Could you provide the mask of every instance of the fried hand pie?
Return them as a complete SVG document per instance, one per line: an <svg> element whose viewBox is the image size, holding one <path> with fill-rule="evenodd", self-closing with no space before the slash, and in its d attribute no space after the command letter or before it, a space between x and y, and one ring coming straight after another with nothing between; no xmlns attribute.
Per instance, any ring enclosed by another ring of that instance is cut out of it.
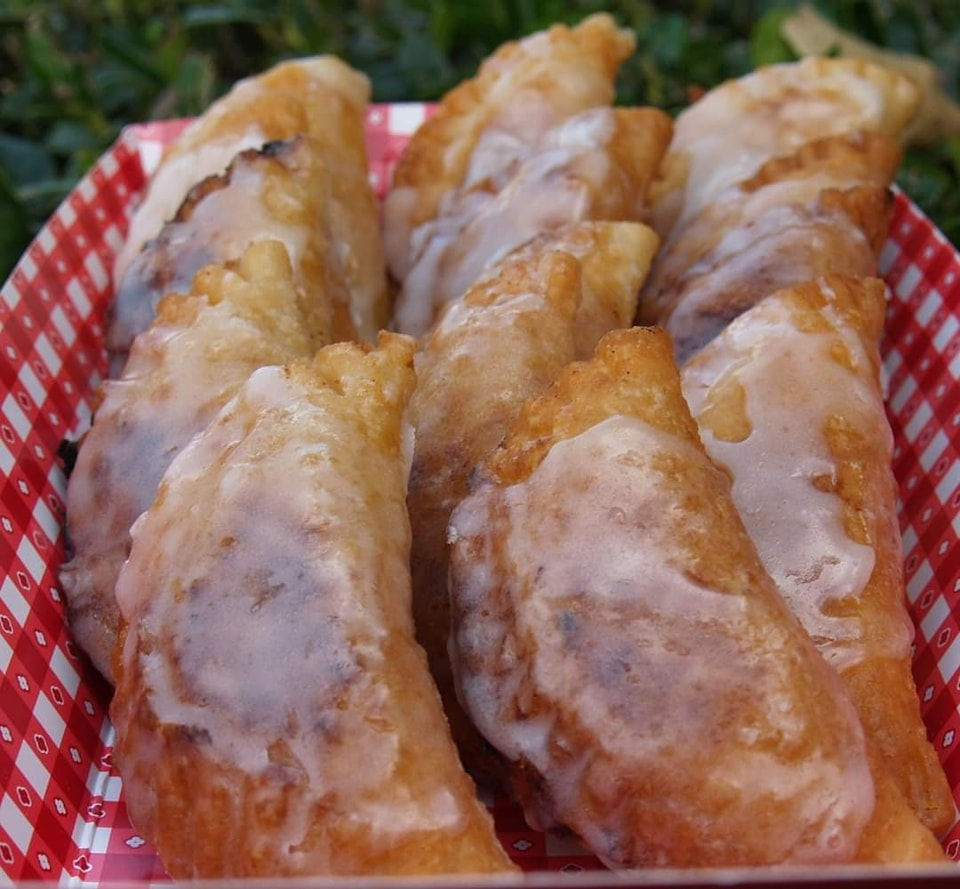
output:
<svg viewBox="0 0 960 889"><path fill-rule="evenodd" d="M398 162L387 206L393 205L398 225L393 228L394 248L387 251L392 272L402 280L409 266L410 236L419 225L437 215L444 196L467 179L471 155L488 130L502 134L499 138L529 143L566 118L591 108L611 105L615 96L614 85L619 66L636 48L633 32L619 28L607 13L590 16L574 28L558 24L519 41L508 42L482 63L476 77L465 81L444 96L433 116L420 127ZM577 77L562 76L575 69Z"/></svg>
<svg viewBox="0 0 960 889"><path fill-rule="evenodd" d="M673 141L663 166L661 178L650 187L650 223L666 242L677 224L699 212L727 188L754 175L767 160L795 152L802 144L824 137L864 131L878 132L898 141L919 110L920 91L907 76L860 59L810 57L800 61L767 66L712 89L677 116Z"/></svg>
<svg viewBox="0 0 960 889"><path fill-rule="evenodd" d="M893 196L889 189L902 155L895 142L878 133L858 133L808 142L792 155L768 161L752 178L732 186L675 230L669 245L658 257L641 297L640 321L665 327L672 336L680 364L709 341L735 317L772 292L826 274L876 276L877 257L885 239L893 210Z"/></svg>
<svg viewBox="0 0 960 889"><path fill-rule="evenodd" d="M345 253L335 239L333 216L339 211L332 203L333 181L324 159L324 145L303 135L281 142L271 142L262 150L248 149L235 156L224 174L206 178L190 191L174 217L133 259L117 289L105 341L119 375L134 337L149 327L160 299L168 293L189 293L195 274L206 265L238 259L250 243L274 238L286 246L294 271L318 262L317 257L305 256L305 251L315 247L318 235L328 232L332 242L323 248L324 257L338 267L326 275L332 318L331 339L336 340L357 338L351 315L351 294L340 259ZM308 269L306 284L316 271Z"/></svg>
<svg viewBox="0 0 960 889"><path fill-rule="evenodd" d="M617 29L608 15L592 16L572 30L561 25L504 47L483 65L477 77L446 95L437 112L414 135L400 161L384 206L385 236L391 272L401 286L395 310L396 328L418 336L428 331L445 302L461 297L482 271L531 238L581 220L638 220L649 185L656 172L673 128L665 113L651 108L610 108L617 66L634 46L632 34Z"/></svg>
<svg viewBox="0 0 960 889"><path fill-rule="evenodd" d="M902 568L903 550L896 511L896 484L891 467L893 440L883 404L878 345L887 303L882 280L828 277L775 293L739 318L683 368L683 387L709 455L732 475L733 498L767 568L787 602L828 663L838 672L856 706L863 724L901 790L923 822L937 832L948 828L955 814L949 786L923 724L911 668L913 628L907 611Z"/></svg>
<svg viewBox="0 0 960 889"><path fill-rule="evenodd" d="M425 338L417 358L418 385L411 402L411 416L416 429L416 443L408 500L413 530L412 569L417 636L425 647L465 763L483 780L496 780L497 760L485 756L474 729L464 717L454 693L447 650L448 620L446 526L451 510L466 492L470 472L505 434L526 399L542 392L566 364L592 348L600 335L612 327L628 323L658 240L648 228L636 223L582 223L554 236L543 236L516 251L480 278L464 297L449 304L431 333Z"/></svg>
<svg viewBox="0 0 960 889"><path fill-rule="evenodd" d="M125 627L116 693L110 711L119 736L116 751L131 819L176 879L499 872L514 869L496 840L491 819L459 763L422 650L414 642L408 565L410 538L404 495L413 439L403 413L414 384L412 340L385 333L377 350L343 342L290 366L260 368L168 468L155 501L134 527L131 554L116 588Z"/></svg>
<svg viewBox="0 0 960 889"><path fill-rule="evenodd" d="M363 123L371 89L367 77L333 56L319 56L282 62L264 72L241 81L190 124L166 150L130 223L128 234L114 264L114 284L119 289L135 256L172 220L192 189L208 177L222 174L239 152L306 133L316 141L332 177L333 232L349 283L354 324L360 335L372 340L389 319L390 307L376 201L370 185ZM243 231L243 221L249 226L247 240L252 240L261 221L256 214L244 220L230 219L230 228ZM122 325L108 335L121 351L129 347L129 332ZM238 259L238 254L219 257L220 261Z"/></svg>
<svg viewBox="0 0 960 889"><path fill-rule="evenodd" d="M463 701L482 733L512 764L515 790L533 826L563 825L577 834L612 868L720 866L877 860L869 839L882 829L883 841L918 860L943 860L941 849L872 760L856 711L837 678L782 601L734 507L727 476L707 459L682 396L669 338L664 332L638 328L606 335L592 361L570 365L545 395L529 403L502 445L483 462L450 522L452 653Z"/></svg>
<svg viewBox="0 0 960 889"><path fill-rule="evenodd" d="M207 266L196 275L191 294L169 294L160 301L156 318L146 332L137 336L121 378L105 381L98 391L92 426L82 439L66 495L67 532L71 556L59 572L67 603L67 620L74 637L106 679L112 680L112 658L118 626L114 587L121 566L129 553L129 527L153 499L160 479L175 455L205 426L255 368L309 356L331 340L333 311L325 289L331 266L323 253L330 241L318 235L313 246L303 252L313 260L294 271L285 245L277 241L257 242L248 247L238 262Z"/></svg>

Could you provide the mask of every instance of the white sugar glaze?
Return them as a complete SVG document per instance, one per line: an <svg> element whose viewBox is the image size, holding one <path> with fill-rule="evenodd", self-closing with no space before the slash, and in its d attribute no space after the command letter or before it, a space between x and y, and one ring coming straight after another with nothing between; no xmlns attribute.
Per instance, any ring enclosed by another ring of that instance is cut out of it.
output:
<svg viewBox="0 0 960 889"><path fill-rule="evenodd" d="M438 320L436 329L439 336L454 334L470 325L488 327L509 327L517 318L535 313L543 313L545 301L541 294L529 292L520 292L500 297L491 305L469 303L462 299L458 299L449 303ZM463 345L471 345L467 340Z"/></svg>
<svg viewBox="0 0 960 889"><path fill-rule="evenodd" d="M534 131L533 141L509 130L486 129L472 154L464 184L441 199L436 218L421 225L410 235L411 255L415 257L409 269L396 308L396 324L399 331L417 336L426 332L439 309L448 301L460 297L483 271L515 247L542 232L587 217L592 196L609 173L608 143L614 132L614 115L609 107L583 111L543 133Z"/></svg>
<svg viewBox="0 0 960 889"><path fill-rule="evenodd" d="M813 212L812 202L828 189L849 187L849 179L823 174L772 182L750 193L746 193L739 188L732 188L720 195L714 205L720 217L734 216L741 221L740 225L727 227L708 255L707 263L699 262L690 267L689 274L694 275L707 270L713 263L740 252L760 237L775 235L801 218L804 212Z"/></svg>
<svg viewBox="0 0 960 889"><path fill-rule="evenodd" d="M689 171L673 224L655 226L662 232L693 216L731 185L750 177L770 158L788 154L811 139L861 130L881 130L887 101L883 88L867 77L841 68L831 68L824 75L806 71L809 63L772 65L711 91L678 116L671 150L689 161Z"/></svg>
<svg viewBox="0 0 960 889"><path fill-rule="evenodd" d="M127 670L138 659L143 675L141 694L162 725L188 729L209 761L227 763L256 778L277 771L276 748L282 746L284 767L306 783L269 840L281 854L296 855L320 803L336 812L350 805L350 816L389 844L393 835L459 824L465 815L443 781L428 793L396 779L401 757L395 710L383 660L396 644L391 627L413 638L406 564L410 533L401 529L411 432L405 428L401 458L365 446L363 459L355 459L356 429L325 405L309 402L278 367L257 369L236 399L225 406L214 423L179 455L165 477L161 499L133 527L133 551L118 583L117 598L125 618L136 622L122 651ZM384 480L372 505L361 472ZM138 748L137 774L143 774L149 750ZM401 546L383 543L384 520ZM330 434L316 438L318 424ZM381 589L387 577L393 589Z"/></svg>
<svg viewBox="0 0 960 889"><path fill-rule="evenodd" d="M260 148L266 139L258 125L253 124L240 134L196 146L190 150L175 154L163 161L152 178L147 193L131 219L127 237L116 258L114 265L114 282L122 281L131 262L147 241L156 236L165 224L173 218L190 189L208 176L223 173L238 153L248 148ZM180 138L182 139L190 133L190 127ZM191 126L199 126L199 120Z"/></svg>
<svg viewBox="0 0 960 889"><path fill-rule="evenodd" d="M733 320L716 311L744 290L744 282L762 281L767 293L807 280L814 265L826 273L870 276L875 272L876 261L865 231L843 212L821 206L817 198L827 189L846 186L833 176L820 174L772 183L747 195L738 187L729 189L717 199L714 213L691 222L691 228L678 233L673 246L683 258L687 230L692 240L709 237L711 226L724 232L697 261L681 266L674 255L665 257L671 274L681 276L667 282L665 296L670 296L674 287L682 287L682 296L663 325L676 339L680 361L706 342L700 340L688 345L686 338L702 331L706 320L712 315L718 328Z"/></svg>
<svg viewBox="0 0 960 889"><path fill-rule="evenodd" d="M189 219L163 226L163 241L147 247L133 258L118 286L108 338L110 348L127 350L136 335L147 329L153 317L157 301L167 293L189 293L194 276L204 265L238 259L253 241L276 240L285 245L293 270L299 270L310 231L307 226L299 226L281 221L276 214L269 211L265 201L266 174L264 168L255 160L234 163L229 183L207 194L194 207ZM162 281L162 287L156 288L157 277Z"/></svg>
<svg viewBox="0 0 960 889"><path fill-rule="evenodd" d="M691 579L675 542L683 526L698 520L685 509L683 488L664 476L659 460L679 460L715 473L700 450L637 419L615 416L574 438L556 444L528 479L511 487L482 486L459 504L450 521L454 631L451 646L464 699L482 733L511 759L528 761L546 780L547 809L532 814L546 825L555 819L584 831L576 821L587 799L608 791L592 783L598 761L614 760L623 775L602 774L611 787L666 769L704 768L695 780L730 791L744 812L762 811L767 799L793 798L791 819L771 831L772 853L796 862L851 855L873 807L873 786L858 718L826 669L823 697L831 697L829 715L843 738L844 749L817 748L800 765L771 756L770 740L818 730L810 713L792 697L792 656L782 649L785 634L750 615L753 606L745 597L709 588ZM671 812L684 801L618 799L584 835L599 855L617 831L630 831L630 806L655 805ZM699 737L723 738L712 760L684 750L689 742ZM596 747L583 748L571 721L595 731ZM731 719L728 708L746 700L762 702ZM539 702L538 716L527 715L533 695ZM725 827L700 825L711 836ZM686 816L696 823L698 803Z"/></svg>
<svg viewBox="0 0 960 889"><path fill-rule="evenodd" d="M791 608L832 666L842 670L863 659L866 641L858 619L829 613L836 603L861 597L876 562L873 547L854 541L844 528L844 503L836 493L816 487L816 479L836 480L838 465L824 434L831 416L839 416L867 435L883 434L890 438L887 446L892 454L892 434L882 418L884 409L878 389L834 359L830 351L839 341L858 367L869 373L869 361L858 338L829 307L824 312L836 326L832 331L799 331L787 305L773 296L735 321L682 370L683 390L695 418L709 407L711 392L734 378L743 388L751 432L744 441L719 441L708 428L701 427L702 440L712 458L731 472L735 502L765 564ZM910 634L907 626L894 625L884 639L873 630L870 651L898 658L909 654Z"/></svg>

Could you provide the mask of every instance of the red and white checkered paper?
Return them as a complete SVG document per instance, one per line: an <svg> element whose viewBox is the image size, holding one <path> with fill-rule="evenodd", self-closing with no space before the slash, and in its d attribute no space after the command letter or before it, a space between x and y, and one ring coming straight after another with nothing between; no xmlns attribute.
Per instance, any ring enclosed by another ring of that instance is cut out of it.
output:
<svg viewBox="0 0 960 889"><path fill-rule="evenodd" d="M65 479L55 453L60 440L87 427L93 393L107 366L102 342L105 311L112 295L110 269L127 227L129 212L164 147L185 125L176 121L130 127L77 187L32 244L0 292L0 686L0 878L100 885L116 882L167 883L157 856L128 821L120 781L111 761L113 730L107 717L109 690L68 637L56 570L64 555L62 527ZM960 801L960 310L960 255L904 195L898 195L894 222L880 261L892 294L883 352L889 379L889 410L897 442L894 467L900 483L907 592L917 627L915 672L923 715L957 797ZM526 870L596 870L600 864L573 844L529 830L517 808L497 799L491 802L499 834L513 857ZM430 110L421 105L371 106L367 120L372 183L381 193L404 143ZM944 839L949 856L960 861L960 823Z"/></svg>

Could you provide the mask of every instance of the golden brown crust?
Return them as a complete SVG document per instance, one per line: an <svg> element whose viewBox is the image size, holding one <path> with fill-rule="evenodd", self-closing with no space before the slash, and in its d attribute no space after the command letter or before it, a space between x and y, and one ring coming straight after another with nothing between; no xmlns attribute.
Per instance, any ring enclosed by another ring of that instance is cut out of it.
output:
<svg viewBox="0 0 960 889"><path fill-rule="evenodd" d="M338 343L292 366L266 368L255 374L164 476L158 497L136 528L131 556L117 589L127 626L111 713L118 731L117 751L131 817L176 879L384 874L485 873L513 870L457 757L422 650L415 644L409 605L409 535L405 499L409 439L402 415L415 383L412 340L384 333L378 348Z"/></svg>
<svg viewBox="0 0 960 889"><path fill-rule="evenodd" d="M880 362L877 347L884 323L886 308L886 285L881 278L825 275L801 282L770 295L791 306L797 325L804 330L830 330L836 325L824 315L823 310L833 309L841 320L850 326L862 344L868 357L872 374L879 380Z"/></svg>
<svg viewBox="0 0 960 889"><path fill-rule="evenodd" d="M954 807L949 785L921 718L909 651L901 659L873 657L840 673L857 707L866 732L873 741L886 768L903 795L924 824L937 834L946 830L954 819ZM897 513L897 486L890 464L891 456L882 433L864 435L837 417L825 433L839 468L835 491L845 504L846 532L854 539L874 547L876 562L858 609L868 637L882 634L889 622L902 620L906 607L902 562L903 558ZM861 338L868 355L873 359L872 381L880 398L880 359L878 346L886 312L886 288L881 280L849 281L827 278L832 304ZM823 288L808 285L795 293L796 304L824 308Z"/></svg>
<svg viewBox="0 0 960 889"><path fill-rule="evenodd" d="M875 745L871 745L870 752L875 791L877 800L874 813L864 833L857 856L858 861L878 864L929 863L944 863L948 860L936 836L928 827L929 822L921 816L925 813L916 813L901 790L902 782L896 778L895 765L878 753Z"/></svg>
<svg viewBox="0 0 960 889"><path fill-rule="evenodd" d="M773 182L809 175L811 170L827 175L832 174L855 180L887 186L893 181L902 159L902 151L894 140L880 133L860 131L853 133L815 139L803 145L794 153L770 159L752 176L741 182L739 187L746 193L755 191Z"/></svg>
<svg viewBox="0 0 960 889"><path fill-rule="evenodd" d="M470 159L470 176L460 185L451 183L436 214L414 230L410 214L423 208L415 188L397 188L386 197L384 217L392 270L404 286L396 303L395 322L397 329L418 336L426 333L446 303L460 297L486 268L529 239L587 220L635 221L641 215L646 193L669 141L672 125L667 115L656 109L599 107L557 121L543 132L488 129ZM536 121L539 113L532 110L528 114Z"/></svg>
<svg viewBox="0 0 960 889"><path fill-rule="evenodd" d="M642 297L639 316L642 323L664 325L674 337L678 358L682 363L719 333L729 322L770 293L821 275L836 274L868 276L876 275L876 258L888 231L894 200L888 188L900 160L900 149L886 137L877 133L859 133L816 140L789 156L770 160L752 177L731 188L674 231L672 239L655 263Z"/></svg>
<svg viewBox="0 0 960 889"><path fill-rule="evenodd" d="M303 307L306 312L325 315L331 340L357 338L351 315L351 296L338 249L333 247L336 211L331 205L332 177L326 165L324 147L311 137L304 135L238 153L223 174L208 177L192 188L174 217L137 255L118 286L105 339L114 359L124 363L134 338L148 328L159 302L167 293L189 293L195 276L205 265L235 261L250 243L276 238L286 243L295 272L304 287Z"/></svg>
<svg viewBox="0 0 960 889"><path fill-rule="evenodd" d="M369 94L369 84L365 76L330 56L282 63L263 73L251 83L257 87L236 103L225 102L223 115L214 119L202 139L216 139L218 131L240 128L255 120L269 140L282 139L305 131L322 144L332 179L331 197L336 211L332 218L351 289L355 323L360 335L372 341L388 321L391 308L386 283L385 264L379 230L378 207L367 177L368 164L364 123Z"/></svg>
<svg viewBox="0 0 960 889"><path fill-rule="evenodd" d="M396 168L393 185L384 201L384 236L390 273L401 286L393 319L394 328L417 337L427 333L445 304L462 296L487 267L530 238L584 220L640 220L647 195L673 132L672 118L655 108L612 108L617 67L634 48L633 33L619 29L609 15L597 13L571 28L561 24L502 47L483 63L476 77L452 90L410 140Z"/></svg>
<svg viewBox="0 0 960 889"><path fill-rule="evenodd" d="M790 154L813 139L864 131L876 132L898 142L919 108L919 91L910 79L894 71L860 60L810 57L796 62L762 67L741 78L728 81L711 90L677 117L675 138L660 180L650 192L650 223L665 240L672 235L675 226L699 212L729 186L753 175L767 160Z"/></svg>
<svg viewBox="0 0 960 889"><path fill-rule="evenodd" d="M104 382L94 424L84 439L67 490L67 523L75 552L59 573L68 604L68 621L77 640L106 679L112 679L111 655L119 621L114 595L115 580L128 553L130 526L153 499L159 480L172 459L234 393L255 368L310 355L331 339L334 313L327 282L336 280L336 264L318 226L299 269L293 269L285 246L274 240L251 244L237 262L204 267L195 277L191 294L170 294L160 301L153 325L136 338L121 379Z"/></svg>
<svg viewBox="0 0 960 889"><path fill-rule="evenodd" d="M588 221L564 226L536 237L511 252L512 261L540 256L547 250L554 250L569 254L580 261L582 294L577 313L575 336L577 359L589 358L601 337L609 331L629 327L636 311L637 289L646 278L659 245L659 239L650 227L634 222Z"/></svg>
<svg viewBox="0 0 960 889"><path fill-rule="evenodd" d="M470 153L480 134L501 110L501 105L525 90L541 91L552 98L558 92L554 76L558 70L577 70L585 85L570 90L569 103L560 94L561 104L568 106L562 116L590 107L612 103L614 95L613 83L620 64L634 51L635 40L631 32L617 28L612 16L597 13L573 28L557 24L531 38L507 43L483 63L475 77L462 83L445 95L434 115L422 125L404 151L394 173L393 187L416 187L420 194L414 225L432 217L441 194L462 181ZM584 90L582 98L576 89Z"/></svg>
<svg viewBox="0 0 960 889"><path fill-rule="evenodd" d="M533 472L556 442L573 437L616 413L627 413L690 442L699 442L696 424L690 416L678 386L667 385L672 381L672 344L666 331L655 328L635 328L607 333L598 343L594 359L571 364L543 396L525 404L519 418L501 444L484 462L477 483L488 474L500 485L517 484ZM588 391L595 396L588 401L574 395Z"/></svg>
<svg viewBox="0 0 960 889"><path fill-rule="evenodd" d="M419 639L427 651L461 752L473 775L497 784L500 763L487 751L456 700L447 649L449 605L446 587L447 567L446 525L452 510L465 494L473 468L498 444L526 400L542 392L568 362L594 347L597 338L610 327L628 323L635 309L636 293L647 271L657 238L640 223L583 223L540 237L520 248L478 280L464 298L450 304L424 342L418 358L418 386L411 403L411 418L418 431L408 497L413 533L412 565L415 615Z"/></svg>
<svg viewBox="0 0 960 889"><path fill-rule="evenodd" d="M874 85L882 97L881 112L876 131L899 141L919 110L920 96L915 84L907 77L887 67L874 64L865 59L810 57L798 63L798 70L803 78L813 80L822 78L827 82L838 74L855 76Z"/></svg>
<svg viewBox="0 0 960 889"><path fill-rule="evenodd" d="M743 865L792 861L875 860L943 861L942 852L882 773L863 741L858 721L836 679L784 606L734 508L727 478L707 460L685 402L667 334L637 328L606 335L592 361L569 365L546 393L527 405L503 444L486 460L451 522L454 634L463 694L480 726L511 758L516 791L534 823L567 825L613 867ZM643 551L635 571L608 570L609 553L600 541L619 534ZM850 816L818 836L849 794L859 801ZM829 760L830 794L809 771ZM775 712L790 712L789 726L775 726ZM663 544L655 562L647 541ZM607 454L616 454L615 468L603 468ZM764 768L747 765L757 755Z"/></svg>
<svg viewBox="0 0 960 889"><path fill-rule="evenodd" d="M351 289L352 319L361 336L373 341L378 330L387 324L391 310L376 200L369 182L364 122L370 89L367 77L333 56L319 56L288 61L237 83L231 91L216 101L169 146L132 221L128 239L118 259L115 271L119 283L144 243L157 235L164 222L173 216L182 199L198 180L223 170L239 149L308 134L318 147L332 177L327 199L336 207L330 218Z"/></svg>
<svg viewBox="0 0 960 889"><path fill-rule="evenodd" d="M316 57L283 62L255 76L239 82L232 91L216 102L167 149L164 160L193 151L206 143L241 133L253 125L260 129L266 142L287 139L303 132L328 142L335 139L345 146L347 154L365 157L363 115L369 99L370 86L366 76L333 57Z"/></svg>
<svg viewBox="0 0 960 889"><path fill-rule="evenodd" d="M671 138L673 127L670 117L656 108L613 108L612 112L614 120L614 131L607 148L611 163L608 178L591 198L591 206L585 219L637 221L651 183L656 175Z"/></svg>
<svg viewBox="0 0 960 889"><path fill-rule="evenodd" d="M841 502L843 531L849 539L872 550L872 567L861 591L822 606L828 621L810 615L805 601L788 600L815 639L827 652L839 641L828 633L852 632L843 628L855 625L861 653L837 668L877 754L907 802L930 829L940 833L954 818L949 786L921 719L908 645L901 645L895 657L889 639L909 625L903 588L902 551L896 509L896 485L891 468L891 436L881 405L879 343L886 310L886 287L881 279L858 279L829 276L771 295L768 300L786 306L796 330L831 337L830 358L858 380L856 385L871 393L875 409L868 417L851 410L829 414L820 433L834 469L819 481L818 491L833 493ZM765 412L764 405L744 395L743 389L730 381L712 388L698 419L702 429L720 442L744 442ZM788 349L787 343L772 337L755 350L756 356ZM688 365L696 379L714 351L709 346ZM808 382L812 393L820 392L821 368L811 368ZM846 330L860 341L856 350L839 332ZM734 323L742 331L753 312ZM757 503L744 501L748 513ZM764 312L767 303L761 303L754 312Z"/></svg>
<svg viewBox="0 0 960 889"><path fill-rule="evenodd" d="M442 320L427 339L418 360L418 386L411 404L411 418L416 429L415 450L409 483L408 504L413 532L411 563L413 583L413 610L418 639L427 652L431 670L441 692L453 735L467 767L478 780L496 784L500 770L498 757L491 756L457 702L446 644L449 625L449 607L446 590L447 563L446 526L451 510L466 493L469 476L475 465L495 446L525 399L545 388L574 353L573 327L580 299L580 266L569 254L546 250L537 256L511 263L509 257L496 274L475 285L462 301L472 317L471 322L447 330ZM517 318L496 305L530 293L538 301ZM444 318L460 308L452 302Z"/></svg>

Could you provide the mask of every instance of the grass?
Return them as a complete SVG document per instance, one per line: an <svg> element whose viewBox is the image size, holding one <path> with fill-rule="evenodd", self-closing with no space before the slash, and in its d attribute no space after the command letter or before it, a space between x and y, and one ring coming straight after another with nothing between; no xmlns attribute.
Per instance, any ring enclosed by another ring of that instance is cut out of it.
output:
<svg viewBox="0 0 960 889"><path fill-rule="evenodd" d="M773 0L691 0L656 3L645 0L485 0L480 4L449 0L300 0L195 2L131 0L5 0L0 6L0 280L4 279L32 237L75 182L129 122L197 114L235 80L289 56L334 52L370 75L375 101L430 100L476 70L477 63L503 41L559 21L574 21L603 8L638 32L639 53L622 69L618 95L624 103L654 104L675 112L687 104L693 88L708 88L759 64L791 57L776 28L780 17L795 4ZM840 25L880 45L925 56L939 65L947 92L960 97L960 20L953 0L819 0L814 5ZM955 243L960 242L960 138L908 152L899 182Z"/></svg>

